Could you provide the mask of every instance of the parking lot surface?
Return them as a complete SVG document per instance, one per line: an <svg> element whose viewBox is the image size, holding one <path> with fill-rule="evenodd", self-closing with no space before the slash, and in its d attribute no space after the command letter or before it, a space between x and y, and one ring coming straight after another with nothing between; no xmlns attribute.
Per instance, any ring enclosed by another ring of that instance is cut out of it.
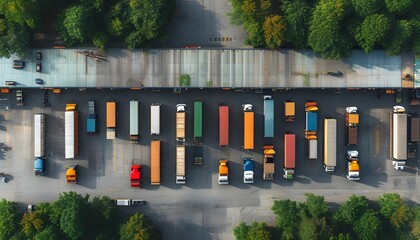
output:
<svg viewBox="0 0 420 240"><path fill-rule="evenodd" d="M25 106L16 106L15 89L9 94L2 94L0 100L0 141L2 149L0 153L0 169L10 177L10 183L0 185L1 196L7 199L25 203L55 200L60 192L72 190L93 195L107 195L113 198L145 199L148 205L126 208L125 212L140 211L148 213L162 232L164 239L229 239L233 239L232 227L241 222L265 221L274 225L275 218L270 209L274 200L288 198L304 201L304 192L311 192L325 196L327 201L342 202L351 194L363 194L371 198L375 198L386 192L396 192L409 201L420 203L419 178L415 170L394 171L389 155L389 113L395 103L395 96L374 90L337 91L332 89L314 90L265 91L261 93L232 91L191 89L176 93L171 90L154 91L150 90L64 90L59 94L48 93L50 106L43 106L44 90L24 90ZM187 147L186 186L175 185L175 106L179 103L186 103L186 143ZM45 177L33 176L33 117L35 113L46 113L46 145L47 173ZM64 160L64 112L66 103L76 103L79 111L79 155L76 159ZM322 167L323 127L322 118L337 118L337 166L334 174L327 174ZM307 99L318 102L318 160L307 160L307 141L304 137L305 116L304 103ZM192 165L193 123L193 103L195 99L203 100L203 126L204 164L199 166ZM294 180L282 179L283 136L286 131L296 133L296 175ZM344 146L345 130L345 108L349 106L357 106L360 114L359 145L355 147ZM252 104L255 114L255 149L248 151L243 150L243 119L242 106L245 102ZM153 138L162 140L161 157L162 186L150 186L150 142ZM272 95L275 102L275 138L270 140L263 139L263 94ZM221 103L230 106L229 148L221 149L218 145L218 107ZM262 181L262 148L265 143L274 143L276 152L275 161L276 165L274 181ZM129 144L129 100L140 100L140 140L138 144ZM109 100L118 101L117 140L106 140L105 117L105 103ZM361 182L351 182L346 179L345 154L346 150L359 150ZM99 121L99 135L86 135L87 100L95 100ZM150 107L151 103L161 103L161 135L150 137ZM255 162L254 185L243 184L242 161L243 157L252 157ZM134 163L143 165L143 189L131 188L129 182L130 166ZM229 160L230 185L217 185L218 161L221 157ZM283 103L286 99L296 101L296 120L292 123L284 123L283 118ZM65 165L79 163L79 185L65 184ZM419 154L407 164L419 168ZM408 112L419 112L419 108L407 107ZM419 145L410 146L419 152ZM407 106L404 98L402 105Z"/></svg>

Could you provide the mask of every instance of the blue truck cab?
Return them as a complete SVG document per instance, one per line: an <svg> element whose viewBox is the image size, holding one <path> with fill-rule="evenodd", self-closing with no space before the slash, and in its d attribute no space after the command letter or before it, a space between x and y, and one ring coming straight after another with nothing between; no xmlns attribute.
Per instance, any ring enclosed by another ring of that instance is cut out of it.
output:
<svg viewBox="0 0 420 240"><path fill-rule="evenodd" d="M41 158L36 158L34 161L34 172L36 176L44 176L46 174L45 169L45 159Z"/></svg>
<svg viewBox="0 0 420 240"><path fill-rule="evenodd" d="M97 123L96 115L95 102L93 101L88 101L88 108L87 125L87 133L90 134L97 134L97 126L96 121Z"/></svg>

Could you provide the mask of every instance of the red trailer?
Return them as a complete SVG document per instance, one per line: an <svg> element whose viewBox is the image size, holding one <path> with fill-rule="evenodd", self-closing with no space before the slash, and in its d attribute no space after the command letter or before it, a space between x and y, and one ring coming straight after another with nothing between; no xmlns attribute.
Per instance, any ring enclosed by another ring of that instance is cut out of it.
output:
<svg viewBox="0 0 420 240"><path fill-rule="evenodd" d="M219 146L224 147L224 146L228 146L229 138L229 107L227 106L219 106Z"/></svg>
<svg viewBox="0 0 420 240"><path fill-rule="evenodd" d="M293 179L294 175L295 163L295 134L285 134L284 137L284 176L282 177L289 179Z"/></svg>

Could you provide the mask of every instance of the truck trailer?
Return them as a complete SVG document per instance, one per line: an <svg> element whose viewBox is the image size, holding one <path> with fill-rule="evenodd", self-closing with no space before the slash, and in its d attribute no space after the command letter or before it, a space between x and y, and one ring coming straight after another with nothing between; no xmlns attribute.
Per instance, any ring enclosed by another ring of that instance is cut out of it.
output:
<svg viewBox="0 0 420 240"><path fill-rule="evenodd" d="M358 131L359 119L359 115L357 109L357 107L347 107L346 110L346 144L349 145L357 145L358 143Z"/></svg>
<svg viewBox="0 0 420 240"><path fill-rule="evenodd" d="M306 118L305 131L305 136L307 140L308 138L308 158L311 159L317 159L317 114L318 110L317 103L313 101L308 101L306 102L305 103L305 114Z"/></svg>
<svg viewBox="0 0 420 240"><path fill-rule="evenodd" d="M153 103L151 106L151 135L159 135L160 133L160 104L158 103Z"/></svg>
<svg viewBox="0 0 420 240"><path fill-rule="evenodd" d="M266 180L273 180L274 178L275 168L274 157L275 153L274 149L274 145L264 145L263 150L264 155L263 172L263 179Z"/></svg>
<svg viewBox="0 0 420 240"><path fill-rule="evenodd" d="M336 163L336 139L337 141L336 132L336 119L324 119L324 153L323 151L324 156L323 160L324 168L326 172L333 172L335 171Z"/></svg>
<svg viewBox="0 0 420 240"><path fill-rule="evenodd" d="M88 109L87 122L86 127L87 125L87 134L97 134L97 119L95 105L95 101L88 101Z"/></svg>
<svg viewBox="0 0 420 240"><path fill-rule="evenodd" d="M177 104L176 107L176 141L185 142L185 134L186 116L186 111L185 113L186 104Z"/></svg>
<svg viewBox="0 0 420 240"><path fill-rule="evenodd" d="M229 107L227 106L219 106L219 146L223 147L227 147L229 142Z"/></svg>
<svg viewBox="0 0 420 240"><path fill-rule="evenodd" d="M267 95L265 96L264 97L264 137L267 138L273 138L274 136L274 101L271 96Z"/></svg>
<svg viewBox="0 0 420 240"><path fill-rule="evenodd" d="M403 170L407 159L407 114L405 108L401 106L394 106L391 115L391 119L390 124L391 128L390 135L390 141L392 153L391 156L393 160L393 165L396 170Z"/></svg>
<svg viewBox="0 0 420 240"><path fill-rule="evenodd" d="M194 103L194 143L197 144L201 144L202 142L203 133L202 124L202 101L200 100L195 100Z"/></svg>
<svg viewBox="0 0 420 240"><path fill-rule="evenodd" d="M252 105L250 104L245 104L243 105L244 119L244 143L243 148L246 150L253 150L254 148L254 113L252 109Z"/></svg>
<svg viewBox="0 0 420 240"><path fill-rule="evenodd" d="M131 187L140 187L141 185L141 165L137 164L133 164L132 166L131 164L130 182Z"/></svg>
<svg viewBox="0 0 420 240"><path fill-rule="evenodd" d="M249 157L247 157L243 159L243 172L244 170L243 182L247 184L251 184L254 183L254 177L253 179L254 173L254 168L253 159Z"/></svg>
<svg viewBox="0 0 420 240"><path fill-rule="evenodd" d="M139 101L135 100L131 100L130 103L130 143L134 143L132 144L138 143L139 139Z"/></svg>
<svg viewBox="0 0 420 240"><path fill-rule="evenodd" d="M358 151L354 150L351 150L347 151L346 160L347 158L347 179L351 181L359 181L360 179L359 170L358 155Z"/></svg>
<svg viewBox="0 0 420 240"><path fill-rule="evenodd" d="M228 160L222 159L223 160L219 160L219 169L218 180L218 184L224 185L229 184L228 173L229 175L228 164Z"/></svg>
<svg viewBox="0 0 420 240"><path fill-rule="evenodd" d="M45 144L44 146L45 140L45 115L43 114L35 114L34 117L34 157L36 158L40 158L44 156L45 154Z"/></svg>
<svg viewBox="0 0 420 240"><path fill-rule="evenodd" d="M284 120L287 122L294 122L295 120L295 102L291 101L285 101L284 104Z"/></svg>
<svg viewBox="0 0 420 240"><path fill-rule="evenodd" d="M295 164L295 134L285 134L284 137L284 173L283 177L287 179L292 179L294 178Z"/></svg>
<svg viewBox="0 0 420 240"><path fill-rule="evenodd" d="M76 108L77 105L72 103L73 104L66 104L65 119L65 159L70 159L75 158L78 154L78 112Z"/></svg>
<svg viewBox="0 0 420 240"><path fill-rule="evenodd" d="M115 139L117 135L116 131L117 123L117 103L114 101L110 101L106 102L106 138L109 139Z"/></svg>
<svg viewBox="0 0 420 240"><path fill-rule="evenodd" d="M161 155L160 157L161 151L161 141L159 140L152 140L151 143L151 160L150 164L151 176L151 185L160 185L161 183L161 178L160 174L161 168L160 170L161 159Z"/></svg>
<svg viewBox="0 0 420 240"><path fill-rule="evenodd" d="M185 163L185 145L177 145L176 148L176 184L185 184L186 182Z"/></svg>

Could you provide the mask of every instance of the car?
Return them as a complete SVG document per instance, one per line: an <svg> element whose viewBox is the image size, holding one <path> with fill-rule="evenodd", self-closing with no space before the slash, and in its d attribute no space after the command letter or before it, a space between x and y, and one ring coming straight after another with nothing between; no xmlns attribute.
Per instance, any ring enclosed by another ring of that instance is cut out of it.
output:
<svg viewBox="0 0 420 240"><path fill-rule="evenodd" d="M42 60L42 53L38 51L36 54L36 60Z"/></svg>
<svg viewBox="0 0 420 240"><path fill-rule="evenodd" d="M16 69L23 69L25 66L25 62L21 60L14 60L13 63L13 68Z"/></svg>
<svg viewBox="0 0 420 240"><path fill-rule="evenodd" d="M45 84L44 83L44 81L42 79L38 78L35 79L36 84L41 85Z"/></svg>
<svg viewBox="0 0 420 240"><path fill-rule="evenodd" d="M41 62L37 62L36 65L36 72L41 72L42 70L42 66Z"/></svg>
<svg viewBox="0 0 420 240"><path fill-rule="evenodd" d="M331 76L338 77L343 77L344 74L340 71L336 71L338 72L328 72L327 74Z"/></svg>

